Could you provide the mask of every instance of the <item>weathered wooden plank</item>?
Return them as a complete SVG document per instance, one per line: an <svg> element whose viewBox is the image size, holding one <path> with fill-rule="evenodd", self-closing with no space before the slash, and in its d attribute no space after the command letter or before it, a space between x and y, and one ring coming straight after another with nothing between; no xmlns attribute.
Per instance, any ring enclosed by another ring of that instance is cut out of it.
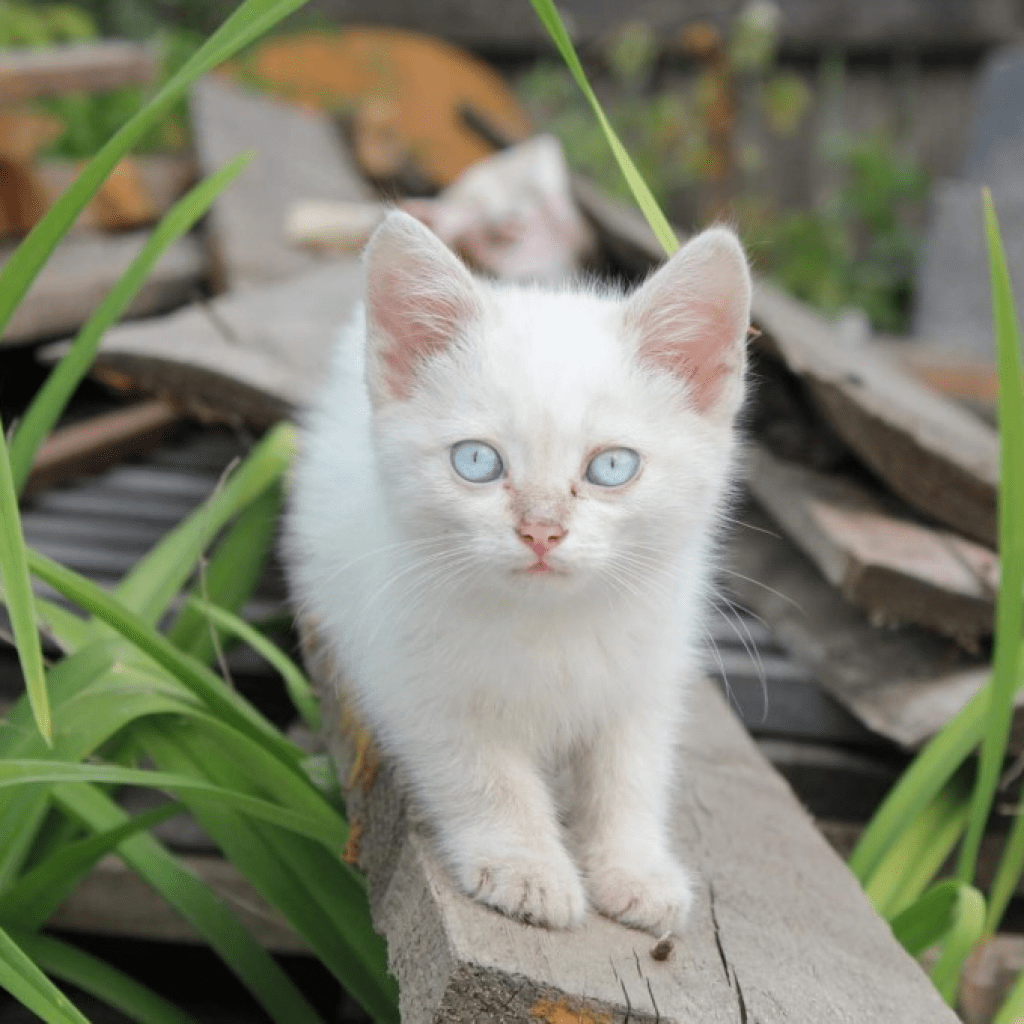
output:
<svg viewBox="0 0 1024 1024"><path fill-rule="evenodd" d="M953 638L970 650L977 649L979 638L992 634L995 596L998 585L998 559L994 552L946 531L939 530L890 514L869 490L846 476L819 474L796 464L777 459L763 448L754 445L748 452L747 487L792 540L812 560L827 580L878 624L916 623Z"/></svg>
<svg viewBox="0 0 1024 1024"><path fill-rule="evenodd" d="M591 913L575 932L552 932L507 919L456 891L424 831L408 822L400 781L392 764L374 761L364 742L356 761L333 714L330 735L344 780L350 780L349 807L359 838L352 852L367 871L374 921L388 940L391 965L400 981L403 1020L406 1024L509 1021L688 1022L870 1021L874 1024L955 1021L918 967L895 943L887 926L876 916L853 879L709 685L701 683L693 694L693 719L683 738L685 769L679 780L675 833L678 847L702 881L691 927L664 961L654 956L655 940ZM322 683L329 669L312 649L309 663Z"/></svg>
<svg viewBox="0 0 1024 1024"><path fill-rule="evenodd" d="M334 125L329 116L306 110L268 96L254 94L212 76L198 83L192 94L193 129L197 154L203 172L209 174L245 151L254 151L253 159L236 181L216 200L209 217L209 232L215 259L218 286L223 289L259 288L321 266L327 257L287 243L284 232L287 216L298 202L312 200L358 201L373 198L372 191L359 175L337 137Z"/></svg>
<svg viewBox="0 0 1024 1024"><path fill-rule="evenodd" d="M953 642L916 626L881 628L872 626L864 613L847 602L787 538L770 535L772 521L752 507L744 509L744 519L768 532L738 531L729 539L725 587L742 604L763 618L777 640L842 704L873 731L908 749L916 748L952 718L986 681L989 669L986 661L968 655ZM1018 704L1011 744L1018 751L1024 742L1024 714Z"/></svg>
<svg viewBox="0 0 1024 1024"><path fill-rule="evenodd" d="M855 4L842 0L779 0L779 30L785 46L810 51L927 49L976 52L982 48L1017 39L1021 15L1011 0L961 0L953 6L938 0L906 0L896 4L882 0L863 0ZM411 5L400 0L314 0L309 7L348 23L393 25L436 34L477 50L548 51L550 44L528 7L507 6L499 19L490 16L487 8L468 0L432 0ZM559 6L577 42L595 44L608 38L629 19L649 24L663 40L675 39L683 27L702 21L720 26L724 13L739 10L739 3L724 5L718 0L689 0L685 3L668 4L654 0L638 0L626 7L611 0L564 0Z"/></svg>
<svg viewBox="0 0 1024 1024"><path fill-rule="evenodd" d="M48 927L74 932L191 943L205 943L205 939L170 907L163 898L118 858L109 855L99 862L49 920ZM217 856L185 855L178 855L184 868L207 884L231 909L262 946L277 953L309 953L309 948L277 911L241 876L231 863Z"/></svg>
<svg viewBox="0 0 1024 1024"><path fill-rule="evenodd" d="M4 344L56 337L68 334L78 329L138 254L149 233L102 234L83 231L72 233L58 247L15 312L0 342ZM128 310L129 317L154 313L185 302L207 274L207 258L203 247L193 236L185 236L171 245L157 264ZM0 265L6 262L15 247L9 245L0 247Z"/></svg>
<svg viewBox="0 0 1024 1024"><path fill-rule="evenodd" d="M162 318L120 325L107 333L98 353L94 371L132 380L142 388L170 398L174 404L203 418L263 427L294 412L308 402L322 376L336 331L350 319L362 293L362 269L358 260L350 256L285 283L221 296L209 302L184 309ZM64 350L61 345L44 350L44 358L57 359Z"/></svg>
<svg viewBox="0 0 1024 1024"><path fill-rule="evenodd" d="M0 103L11 103L74 92L98 92L151 82L158 71L158 57L154 47L122 40L104 40L92 42L37 49L0 50Z"/></svg>
<svg viewBox="0 0 1024 1024"><path fill-rule="evenodd" d="M998 480L998 445L995 431L968 411L924 385L876 347L836 345L833 328L824 318L762 280L755 285L754 320L765 335L759 341L784 359L788 367L806 382L819 406L841 438L897 494L916 509L985 544L996 545L996 495Z"/></svg>
<svg viewBox="0 0 1024 1024"><path fill-rule="evenodd" d="M42 444L36 456L25 489L26 496L75 476L97 473L121 461L129 455L143 455L166 439L183 417L173 406L157 399L94 417L54 431Z"/></svg>
<svg viewBox="0 0 1024 1024"><path fill-rule="evenodd" d="M122 162L75 222L75 230L87 228L123 229L156 220L177 200L196 179L197 169L194 158L187 153L129 157ZM45 194L47 204L52 205L74 181L82 170L81 161L46 159L35 166L32 173Z"/></svg>

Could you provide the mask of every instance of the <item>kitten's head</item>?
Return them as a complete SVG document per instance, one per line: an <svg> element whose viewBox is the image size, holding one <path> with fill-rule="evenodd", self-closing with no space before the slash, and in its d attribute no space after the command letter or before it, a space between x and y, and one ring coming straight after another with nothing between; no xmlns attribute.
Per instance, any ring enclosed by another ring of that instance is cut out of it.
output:
<svg viewBox="0 0 1024 1024"><path fill-rule="evenodd" d="M623 594L633 593L677 563L681 552L704 543L727 485L735 442L734 421L742 401L751 286L746 260L733 233L716 227L694 238L630 297L590 288L558 291L477 281L429 231L408 215L392 213L377 231L367 252L367 372L378 466L398 526L407 538L422 542L428 571L448 573L468 593L485 587L536 601L600 583Z"/></svg>

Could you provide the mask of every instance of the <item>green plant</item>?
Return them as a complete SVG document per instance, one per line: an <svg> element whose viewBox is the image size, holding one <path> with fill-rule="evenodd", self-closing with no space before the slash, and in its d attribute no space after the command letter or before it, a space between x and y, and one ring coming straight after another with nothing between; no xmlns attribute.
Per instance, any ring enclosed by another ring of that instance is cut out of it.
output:
<svg viewBox="0 0 1024 1024"><path fill-rule="evenodd" d="M987 901L973 884L979 845L998 787L1008 739L1014 698L1024 687L1024 388L1022 384L1021 339L1008 270L990 193L984 191L985 229L991 270L993 314L999 378L1000 478L998 511L1001 578L997 602L995 654L991 680L912 762L875 815L849 861L880 913L890 921L895 935L914 956L936 946L940 951L932 969L933 980L947 1002L954 1003L961 969L966 957L983 937L995 931L1024 867L1024 813L1016 815ZM661 211L605 117L587 81L552 0L530 0L594 111L635 199L668 255L679 246ZM1010 1024L1024 1016L1024 974L995 1018L997 1024ZM961 845L955 879L932 882L958 841ZM972 786L970 760L980 746L981 760Z"/></svg>
<svg viewBox="0 0 1024 1024"><path fill-rule="evenodd" d="M614 84L614 100L607 105L607 117L635 160L637 168L661 205L674 195L699 183L714 188L713 205L724 208L724 191L761 163L762 155L756 143L736 144L736 127L741 116L755 117L770 135L787 135L796 129L808 106L809 92L801 77L775 68L778 36L774 5L754 0L734 16L724 39L711 25L696 24L683 34L683 48L695 59L699 71L688 89L652 89L658 51L653 30L641 21L628 24L613 38L603 55ZM628 200L632 194L628 184L607 159L607 138L563 65L542 63L521 78L518 91L527 107L561 140L570 166L588 175L612 195Z"/></svg>
<svg viewBox="0 0 1024 1024"><path fill-rule="evenodd" d="M148 830L183 807L191 811L242 874L286 917L325 964L377 1021L397 1021L397 1001L382 942L372 929L363 880L340 858L349 830L322 763L306 756L211 669L214 630L241 638L281 668L297 707L312 725L318 713L302 671L236 616L259 576L281 498L282 478L294 451L294 431L286 424L271 430L206 503L162 540L111 593L25 547L19 524L17 496L37 449L88 368L104 330L120 316L165 248L194 223L246 164L244 156L197 186L167 214L135 261L96 310L47 381L11 438L0 441L0 594L9 614L28 689L0 724L0 983L47 1022L85 1020L45 975L77 985L140 1021L165 1024L187 1020L183 1013L110 966L40 931L49 916L103 854L114 851L198 929L276 1022L316 1022L318 1017L291 981L209 888L186 870ZM114 165L175 105L194 80L300 6L303 0L247 0L99 151L70 188L33 229L0 272L0 332L50 254ZM132 819L112 800L111 787L130 782L172 792L177 800ZM47 583L89 617L83 618L31 593L29 575ZM55 664L44 666L37 627L51 633L65 653ZM185 605L167 634L156 627L181 596ZM191 596L184 593L201 562L206 566Z"/></svg>
<svg viewBox="0 0 1024 1024"><path fill-rule="evenodd" d="M840 183L835 196L811 209L784 213L742 217L745 235L754 247L765 270L791 292L830 315L850 306L863 308L873 326L890 331L904 330L909 313L920 247L919 234L910 228L908 214L927 197L929 178L913 160L897 155L893 143L885 134L838 143L829 162Z"/></svg>

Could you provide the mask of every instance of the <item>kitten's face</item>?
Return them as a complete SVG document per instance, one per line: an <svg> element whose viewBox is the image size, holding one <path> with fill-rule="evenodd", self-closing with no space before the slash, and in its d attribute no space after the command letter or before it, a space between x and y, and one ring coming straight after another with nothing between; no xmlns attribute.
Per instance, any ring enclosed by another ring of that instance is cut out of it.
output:
<svg viewBox="0 0 1024 1024"><path fill-rule="evenodd" d="M672 567L682 546L708 529L727 481L734 441L732 423L741 388L720 379L722 371L693 368L684 381L671 368L659 311L642 295L629 300L586 292L555 293L479 283L458 276L459 295L446 294L438 309L429 309L430 293L418 291L415 328L394 327L395 295L375 326L399 347L380 346L375 363L372 290L369 372L378 463L396 521L410 540L418 542L425 571L449 575L467 594L483 588L541 598L599 584L628 596ZM406 346L440 323L439 310L447 322L442 336L430 338L414 358ZM644 338L654 330L656 343L644 351Z"/></svg>
<svg viewBox="0 0 1024 1024"><path fill-rule="evenodd" d="M674 553L692 530L701 529L721 493L731 452L731 432L711 427L682 402L674 389L638 366L622 340L622 302L594 297L507 292L485 303L487 315L459 353L437 357L408 401L379 408L374 422L379 456L396 515L409 535L418 539L445 537L468 584L518 588L533 595L593 584L597 579L626 592Z"/></svg>

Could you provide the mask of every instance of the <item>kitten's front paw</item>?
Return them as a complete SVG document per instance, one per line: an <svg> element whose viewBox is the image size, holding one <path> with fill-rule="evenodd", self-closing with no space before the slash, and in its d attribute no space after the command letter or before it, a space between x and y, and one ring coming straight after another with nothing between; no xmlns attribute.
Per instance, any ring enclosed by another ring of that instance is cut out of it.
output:
<svg viewBox="0 0 1024 1024"><path fill-rule="evenodd" d="M693 900L691 883L688 873L674 861L666 857L644 870L620 864L605 865L592 871L588 877L588 889L594 906L603 914L629 926L649 931L659 936L668 933L681 934Z"/></svg>
<svg viewBox="0 0 1024 1024"><path fill-rule="evenodd" d="M587 909L586 896L576 868L564 853L559 856L507 856L482 858L465 874L464 885L471 896L509 916L534 924L557 929L571 928L580 923Z"/></svg>

